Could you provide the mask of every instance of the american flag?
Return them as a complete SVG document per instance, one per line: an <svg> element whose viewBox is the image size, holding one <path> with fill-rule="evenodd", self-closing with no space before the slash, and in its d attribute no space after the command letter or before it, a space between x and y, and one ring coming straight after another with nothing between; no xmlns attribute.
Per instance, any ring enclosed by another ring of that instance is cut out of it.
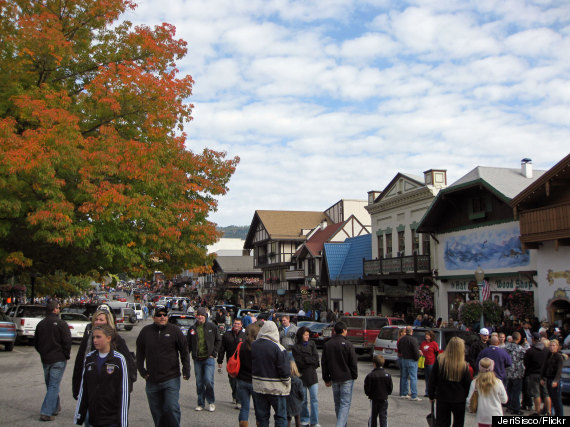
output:
<svg viewBox="0 0 570 427"><path fill-rule="evenodd" d="M490 297L491 289L490 291L490 286L488 282L489 281L484 280L483 282L482 293L482 300L485 301L489 299Z"/></svg>

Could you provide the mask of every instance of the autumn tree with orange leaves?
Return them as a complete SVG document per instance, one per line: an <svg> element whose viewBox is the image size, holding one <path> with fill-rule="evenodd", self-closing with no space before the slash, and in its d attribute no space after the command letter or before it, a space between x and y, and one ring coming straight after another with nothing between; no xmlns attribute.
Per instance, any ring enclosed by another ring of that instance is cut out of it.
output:
<svg viewBox="0 0 570 427"><path fill-rule="evenodd" d="M175 38L175 28L167 23L151 28L118 21L122 13L136 6L129 0L0 0L0 261L4 275L31 272L46 276L58 272L79 277L93 272L123 272L144 276L158 269L169 274L204 265L207 259L206 246L217 240L218 234L208 215L217 208L216 196L224 195L239 158L227 159L225 153L206 150L198 155L187 149L183 125L191 120L192 105L185 102L191 94L193 79L179 74L175 63L186 54L186 42Z"/></svg>

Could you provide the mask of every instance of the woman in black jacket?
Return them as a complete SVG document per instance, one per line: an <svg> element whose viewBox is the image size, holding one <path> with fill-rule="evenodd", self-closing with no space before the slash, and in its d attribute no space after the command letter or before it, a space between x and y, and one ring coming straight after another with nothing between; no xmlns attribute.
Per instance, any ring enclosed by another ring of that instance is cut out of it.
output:
<svg viewBox="0 0 570 427"><path fill-rule="evenodd" d="M309 339L310 333L309 329L303 325L297 332L296 336L297 338L296 343L292 348L292 354L298 369L300 373L304 388L304 398L302 403L301 416L301 424L304 425L310 424L312 426L319 424L318 419L318 378L316 370L319 366L319 357L315 342ZM308 404L308 393L310 396L310 414Z"/></svg>
<svg viewBox="0 0 570 427"><path fill-rule="evenodd" d="M237 378L237 392L241 406L238 417L239 427L247 427L250 408L251 397L253 393L252 378L252 362L251 345L256 339L260 329L260 324L257 322L246 326L246 339L240 347L239 357L240 359L240 369Z"/></svg>
<svg viewBox="0 0 570 427"><path fill-rule="evenodd" d="M100 325L94 327L92 333L95 350L90 352L86 357L74 420L79 425L83 424L88 411L91 424L97 426L115 426L126 427L128 423L129 393L129 381L126 361L122 354L114 350L112 343L116 332L110 325Z"/></svg>
<svg viewBox="0 0 570 427"><path fill-rule="evenodd" d="M471 378L468 364L465 360L465 342L460 337L453 337L446 346L445 351L438 356L432 370L429 382L429 388L428 392L430 401L436 400L436 427L449 427L451 424L451 414L453 414L453 427L463 427L465 415L466 399L468 395L471 383Z"/></svg>
<svg viewBox="0 0 570 427"><path fill-rule="evenodd" d="M554 407L555 416L563 416L563 407L562 403L560 381L563 363L563 357L559 352L560 345L558 340L554 339L550 341L549 347L550 351L543 366L541 376L541 383L547 387L549 396L545 400L545 407L548 415L550 415L551 407Z"/></svg>
<svg viewBox="0 0 570 427"><path fill-rule="evenodd" d="M73 397L77 400L79 394L84 363L87 354L93 350L93 344L92 329L97 326L106 324L110 326L116 331L113 315L107 310L97 310L92 317L92 323L86 328L76 356L73 372L72 381L72 389ZM132 391L133 384L136 380L137 376L136 366L134 354L131 353L124 339L117 333L115 333L114 340L114 346L117 351L123 355L127 363L129 378L129 392ZM85 425L89 425L87 420Z"/></svg>

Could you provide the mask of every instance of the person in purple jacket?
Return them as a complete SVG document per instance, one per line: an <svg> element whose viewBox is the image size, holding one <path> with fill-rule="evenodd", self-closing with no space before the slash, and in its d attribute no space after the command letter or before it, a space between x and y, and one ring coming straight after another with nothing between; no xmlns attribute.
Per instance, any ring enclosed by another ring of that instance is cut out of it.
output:
<svg viewBox="0 0 570 427"><path fill-rule="evenodd" d="M498 336L492 336L490 339L490 346L480 352L477 360L477 364L479 364L479 361L484 358L487 357L493 360L495 364L494 371L497 378L504 382L506 377L506 368L512 364L512 360L509 354L504 348L498 347L499 343L499 339Z"/></svg>

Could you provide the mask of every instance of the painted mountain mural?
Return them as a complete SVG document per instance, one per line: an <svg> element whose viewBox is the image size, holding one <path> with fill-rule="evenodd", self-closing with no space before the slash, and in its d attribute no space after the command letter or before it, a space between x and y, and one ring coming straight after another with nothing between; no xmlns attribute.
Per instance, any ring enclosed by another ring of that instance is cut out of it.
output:
<svg viewBox="0 0 570 427"><path fill-rule="evenodd" d="M475 270L479 265L484 269L509 268L528 265L530 261L530 255L528 250L523 252L519 237L520 233L518 225L511 228L487 230L476 229L459 236L450 237L446 239L444 253L445 266L449 270Z"/></svg>

